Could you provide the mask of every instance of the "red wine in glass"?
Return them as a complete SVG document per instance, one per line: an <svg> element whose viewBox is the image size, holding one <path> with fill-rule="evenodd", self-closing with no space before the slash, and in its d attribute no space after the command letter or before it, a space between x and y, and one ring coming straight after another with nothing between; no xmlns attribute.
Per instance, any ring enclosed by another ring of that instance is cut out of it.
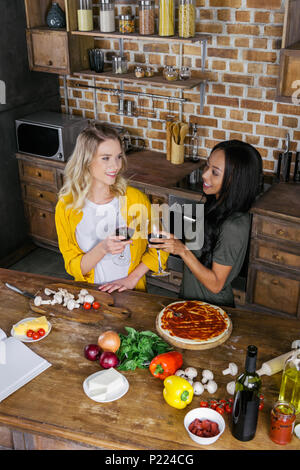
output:
<svg viewBox="0 0 300 470"><path fill-rule="evenodd" d="M134 233L134 229L129 227L118 227L116 230L116 236L121 236L125 237L125 239L120 241L125 241L130 240Z"/></svg>

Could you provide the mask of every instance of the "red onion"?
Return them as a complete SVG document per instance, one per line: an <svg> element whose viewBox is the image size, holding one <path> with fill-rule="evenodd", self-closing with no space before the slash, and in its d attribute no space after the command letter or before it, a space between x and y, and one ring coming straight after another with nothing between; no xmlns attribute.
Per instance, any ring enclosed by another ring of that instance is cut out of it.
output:
<svg viewBox="0 0 300 470"><path fill-rule="evenodd" d="M97 360L99 358L100 354L100 349L98 345L96 344L90 344L84 347L84 354L87 359L93 361Z"/></svg>
<svg viewBox="0 0 300 470"><path fill-rule="evenodd" d="M100 365L104 368L107 369L109 368L118 366L119 362L119 360L117 356L112 352L103 352L100 357L99 360Z"/></svg>

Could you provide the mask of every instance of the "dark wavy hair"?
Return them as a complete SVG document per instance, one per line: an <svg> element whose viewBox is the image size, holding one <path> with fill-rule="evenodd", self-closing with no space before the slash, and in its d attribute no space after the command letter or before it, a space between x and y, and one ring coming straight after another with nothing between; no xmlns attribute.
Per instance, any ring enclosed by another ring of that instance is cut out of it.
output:
<svg viewBox="0 0 300 470"><path fill-rule="evenodd" d="M218 143L212 150L211 153L217 150L223 150L225 155L225 164L224 175L220 194L217 200L215 195L207 196L204 212L204 243L201 254L200 261L207 267L211 268L213 251L215 247L220 231L222 225L227 218L236 212L248 212L251 206L259 193L262 177L262 161L261 156L257 150L250 144L237 140L230 140Z"/></svg>

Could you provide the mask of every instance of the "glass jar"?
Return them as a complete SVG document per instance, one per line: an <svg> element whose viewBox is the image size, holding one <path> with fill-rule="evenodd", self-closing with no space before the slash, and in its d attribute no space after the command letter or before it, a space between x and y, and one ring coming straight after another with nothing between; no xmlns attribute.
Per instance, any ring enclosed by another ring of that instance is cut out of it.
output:
<svg viewBox="0 0 300 470"><path fill-rule="evenodd" d="M134 19L135 17L131 15L127 14L125 15L120 15L119 18L119 32L123 34L134 33L135 31L135 26Z"/></svg>
<svg viewBox="0 0 300 470"><path fill-rule="evenodd" d="M186 80L190 79L191 75L191 72L189 67L181 67L179 74L181 80Z"/></svg>
<svg viewBox="0 0 300 470"><path fill-rule="evenodd" d="M78 30L81 31L92 31L93 29L93 18L92 1L90 0L78 0L78 8L77 12L78 24Z"/></svg>
<svg viewBox="0 0 300 470"><path fill-rule="evenodd" d="M295 408L289 403L281 401L278 401L274 406L271 412L270 434L269 435L272 441L278 444L284 445L289 443L292 437L294 425L296 417L295 412Z"/></svg>
<svg viewBox="0 0 300 470"><path fill-rule="evenodd" d="M116 74L123 74L127 73L127 62L125 57L124 56L120 56L116 55L112 57L112 72Z"/></svg>
<svg viewBox="0 0 300 470"><path fill-rule="evenodd" d="M300 413L300 349L297 349L292 353L290 357L286 360L282 377L281 385L278 400L290 403L295 407L296 414Z"/></svg>
<svg viewBox="0 0 300 470"><path fill-rule="evenodd" d="M154 0L140 0L139 3L139 33L142 35L153 35L155 32L155 4Z"/></svg>
<svg viewBox="0 0 300 470"><path fill-rule="evenodd" d="M196 20L195 0L179 0L178 19L178 33L179 37L186 38L195 37L195 18Z"/></svg>
<svg viewBox="0 0 300 470"><path fill-rule="evenodd" d="M135 76L138 78L143 78L145 74L144 69L142 67L138 66L135 69Z"/></svg>
<svg viewBox="0 0 300 470"><path fill-rule="evenodd" d="M147 66L145 70L145 77L150 77L154 76L154 69L152 67L148 66Z"/></svg>
<svg viewBox="0 0 300 470"><path fill-rule="evenodd" d="M173 36L175 33L175 0L159 0L159 36Z"/></svg>
<svg viewBox="0 0 300 470"><path fill-rule="evenodd" d="M173 66L168 66L164 68L163 74L164 78L169 81L177 80L178 78L178 73Z"/></svg>
<svg viewBox="0 0 300 470"><path fill-rule="evenodd" d="M100 15L99 19L100 31L103 32L114 32L115 30L115 1L113 0L100 0Z"/></svg>

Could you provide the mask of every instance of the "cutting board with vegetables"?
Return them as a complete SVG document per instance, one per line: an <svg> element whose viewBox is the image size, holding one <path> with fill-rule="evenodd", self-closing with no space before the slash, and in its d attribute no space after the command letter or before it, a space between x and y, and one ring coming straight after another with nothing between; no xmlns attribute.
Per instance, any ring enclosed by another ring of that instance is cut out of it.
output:
<svg viewBox="0 0 300 470"><path fill-rule="evenodd" d="M82 305L78 308L71 310L61 304L57 304L53 305L49 304L37 306L34 304L34 300L30 300L29 303L31 310L39 314L52 317L59 317L82 323L91 324L96 323L104 319L104 315L111 315L120 318L128 318L131 312L125 308L115 307L113 298L111 294L87 287L88 294L92 295L95 301L100 304L99 308L96 310L92 307L87 310ZM43 300L49 300L53 299L53 294L48 296L43 292L46 287L52 291L58 292L60 288L65 289L77 299L82 288L68 284L58 283L47 285L35 294L37 296L41 296Z"/></svg>

